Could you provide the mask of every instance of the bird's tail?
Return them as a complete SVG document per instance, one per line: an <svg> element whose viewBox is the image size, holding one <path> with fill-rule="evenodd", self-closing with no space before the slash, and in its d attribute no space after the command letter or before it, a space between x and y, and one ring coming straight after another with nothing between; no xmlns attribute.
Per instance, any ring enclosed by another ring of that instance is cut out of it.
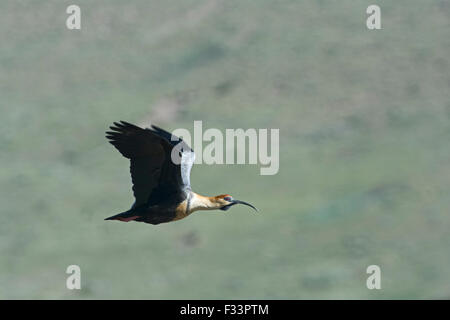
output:
<svg viewBox="0 0 450 320"><path fill-rule="evenodd" d="M123 212L112 216L105 219L106 220L117 220L125 222L131 221L136 219L140 217L139 215L135 215L137 214L133 212L129 211Z"/></svg>

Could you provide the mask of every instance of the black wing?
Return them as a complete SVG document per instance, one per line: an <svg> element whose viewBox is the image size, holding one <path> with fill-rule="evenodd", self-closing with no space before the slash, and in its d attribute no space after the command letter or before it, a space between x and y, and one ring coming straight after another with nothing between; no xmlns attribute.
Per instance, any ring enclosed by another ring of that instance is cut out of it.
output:
<svg viewBox="0 0 450 320"><path fill-rule="evenodd" d="M162 129L156 126L152 125L152 132L163 138L170 143L169 148L166 144L166 151L170 156L171 161L169 165L173 171L170 172L175 175L170 178L178 180L180 185L184 187L190 188L190 172L195 160L195 154L191 148L181 139Z"/></svg>
<svg viewBox="0 0 450 320"><path fill-rule="evenodd" d="M182 140L159 128L154 126L150 129L143 129L127 122L121 121L119 123L115 122L113 126L109 127L114 131L108 131L106 136L111 144L115 146L124 157L130 159L130 168L133 186L133 190L136 201L134 206L138 206L150 202L156 202L162 197L167 195L180 194L185 198L190 187L190 181L189 176L195 157L194 153Z"/></svg>

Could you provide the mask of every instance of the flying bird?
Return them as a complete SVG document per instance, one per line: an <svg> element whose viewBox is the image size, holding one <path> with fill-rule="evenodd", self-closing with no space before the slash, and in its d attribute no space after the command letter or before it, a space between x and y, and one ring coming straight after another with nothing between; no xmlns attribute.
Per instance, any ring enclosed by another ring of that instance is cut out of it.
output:
<svg viewBox="0 0 450 320"><path fill-rule="evenodd" d="M254 206L246 202L234 199L230 194L224 194L210 197L201 195L192 191L190 181L190 172L195 160L195 155L193 151L183 140L160 128L153 125L149 128L144 129L124 121L114 123L106 133L106 137L113 146L126 158L130 159L130 168L135 202L129 210L107 218L104 220L135 221L148 223L154 225L183 219L195 211L220 209L224 211L237 204L247 205L257 211Z"/></svg>

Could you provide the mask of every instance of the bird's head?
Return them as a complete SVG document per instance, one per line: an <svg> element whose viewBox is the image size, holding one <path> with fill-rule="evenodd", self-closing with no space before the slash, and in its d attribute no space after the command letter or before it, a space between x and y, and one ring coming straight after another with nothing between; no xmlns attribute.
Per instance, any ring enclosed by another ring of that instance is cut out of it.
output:
<svg viewBox="0 0 450 320"><path fill-rule="evenodd" d="M227 210L234 205L239 204L240 204L246 205L252 208L256 211L258 211L254 206L246 202L239 200L233 199L232 195L227 194L223 194L225 195L221 195L214 197L215 201L219 206L219 209L222 210L226 211Z"/></svg>

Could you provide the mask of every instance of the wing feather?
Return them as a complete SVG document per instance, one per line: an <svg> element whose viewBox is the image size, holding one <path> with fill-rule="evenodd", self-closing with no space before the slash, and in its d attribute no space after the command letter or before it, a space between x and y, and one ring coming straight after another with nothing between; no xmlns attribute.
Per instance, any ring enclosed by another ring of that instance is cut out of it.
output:
<svg viewBox="0 0 450 320"><path fill-rule="evenodd" d="M124 121L119 122L114 122L114 126L110 127L111 131L106 131L106 136L109 141L122 155L130 160L130 169L133 186L133 192L136 199L134 206L138 206L149 201L156 202L167 194L181 193L184 197L190 186L190 171L195 159L194 151L182 140L166 131L158 127L154 126L148 129L144 129ZM177 162L173 162L171 158L172 152L175 146L181 157L181 161Z"/></svg>
<svg viewBox="0 0 450 320"><path fill-rule="evenodd" d="M130 171L133 185L132 189L136 200L134 205L137 206L146 203L151 193L158 185L162 167L166 156L165 151L161 144L161 139L150 132L149 131L123 121L119 122L121 123L116 122L109 128L113 131L108 131L106 136L111 144L115 146L122 155L130 160Z"/></svg>

